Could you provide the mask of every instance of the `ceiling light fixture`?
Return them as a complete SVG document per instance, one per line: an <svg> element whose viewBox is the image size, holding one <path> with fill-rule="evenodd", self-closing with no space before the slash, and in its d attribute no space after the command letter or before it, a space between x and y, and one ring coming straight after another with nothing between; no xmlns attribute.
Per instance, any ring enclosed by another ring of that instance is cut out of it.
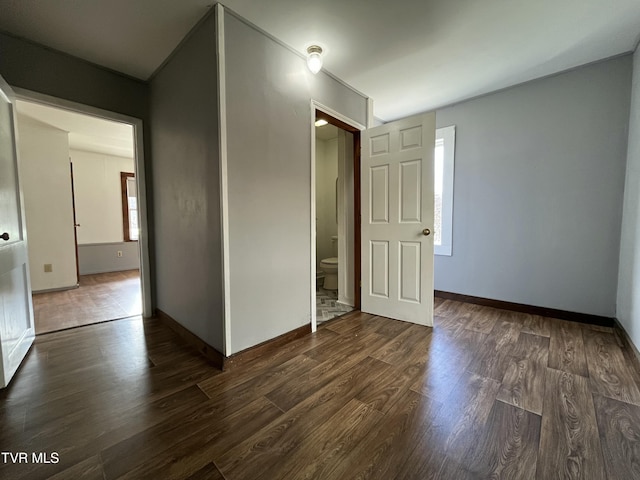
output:
<svg viewBox="0 0 640 480"><path fill-rule="evenodd" d="M316 127L320 127L328 124L329 123L325 120L323 119L319 119L315 121L315 125Z"/></svg>
<svg viewBox="0 0 640 480"><path fill-rule="evenodd" d="M323 51L321 47L316 45L312 45L307 48L307 65L309 69L313 74L317 74L321 70L322 66L322 59L321 55Z"/></svg>

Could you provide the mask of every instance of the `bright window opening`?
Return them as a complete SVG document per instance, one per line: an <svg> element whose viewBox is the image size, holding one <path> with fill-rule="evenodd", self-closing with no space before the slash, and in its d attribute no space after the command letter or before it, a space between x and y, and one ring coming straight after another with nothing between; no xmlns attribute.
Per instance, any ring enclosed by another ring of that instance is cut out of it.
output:
<svg viewBox="0 0 640 480"><path fill-rule="evenodd" d="M135 176L133 173L125 172L121 172L122 201L123 205L123 225L124 241L137 241L139 237L138 214Z"/></svg>
<svg viewBox="0 0 640 480"><path fill-rule="evenodd" d="M454 164L455 150L455 125L436 129L436 137L434 157L434 254L452 256L453 205Z"/></svg>

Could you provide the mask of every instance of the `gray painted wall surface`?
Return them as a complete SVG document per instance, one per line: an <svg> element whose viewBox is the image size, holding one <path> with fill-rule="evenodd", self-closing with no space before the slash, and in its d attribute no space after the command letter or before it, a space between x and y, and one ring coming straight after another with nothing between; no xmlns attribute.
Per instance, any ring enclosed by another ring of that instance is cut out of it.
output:
<svg viewBox="0 0 640 480"><path fill-rule="evenodd" d="M617 308L617 317L635 344L636 348L640 348L640 49L637 49L634 56L631 107L629 127L626 179L621 243L620 248L620 263L618 283Z"/></svg>
<svg viewBox="0 0 640 480"><path fill-rule="evenodd" d="M631 56L625 56L526 84L437 111L437 127L456 124L453 248L453 257L435 256L435 289L513 302L606 316L615 316L616 293L630 98Z"/></svg>
<svg viewBox="0 0 640 480"><path fill-rule="evenodd" d="M210 345L222 352L223 317L222 311L220 205L217 110L217 81L215 16L211 15L195 31L151 82L151 101L154 209L155 213L155 253L157 306Z"/></svg>
<svg viewBox="0 0 640 480"><path fill-rule="evenodd" d="M133 79L78 59L5 34L0 33L0 73L10 85L123 114L143 119L147 118L148 87L144 81Z"/></svg>
<svg viewBox="0 0 640 480"><path fill-rule="evenodd" d="M138 242L118 242L116 243L88 244L78 245L78 262L81 275L109 272L131 270L140 268ZM118 251L122 251L122 257L117 256Z"/></svg>
<svg viewBox="0 0 640 480"><path fill-rule="evenodd" d="M311 192L311 143L310 102L312 98L361 123L366 124L366 99L322 73L314 76L307 70L305 60L227 13L225 18L228 154L230 270L231 354L310 323L310 304L311 210L310 198Z"/></svg>

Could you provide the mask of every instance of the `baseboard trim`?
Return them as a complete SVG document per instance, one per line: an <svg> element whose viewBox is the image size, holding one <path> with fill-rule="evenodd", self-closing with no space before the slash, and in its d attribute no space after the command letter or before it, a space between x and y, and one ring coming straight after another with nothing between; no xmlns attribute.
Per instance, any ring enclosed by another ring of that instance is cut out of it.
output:
<svg viewBox="0 0 640 480"><path fill-rule="evenodd" d="M308 324L274 338L266 341L259 344L236 353L226 358L224 362L224 370L227 371L248 363L260 357L264 356L277 349L299 338L301 338L311 333L311 325Z"/></svg>
<svg viewBox="0 0 640 480"><path fill-rule="evenodd" d="M65 291L79 288L81 286L80 285L76 283L76 284L69 286L60 287L48 289L38 290L32 290L32 294L40 294L56 292Z"/></svg>
<svg viewBox="0 0 640 480"><path fill-rule="evenodd" d="M223 369L225 361L224 355L208 344L179 323L168 314L159 309L155 309L155 317L168 327L206 358L210 363L221 370Z"/></svg>
<svg viewBox="0 0 640 480"><path fill-rule="evenodd" d="M434 293L435 297L469 303L518 312L535 315L572 321L582 323L607 327L614 327L615 323L615 318L567 311L550 308L535 306L504 301L435 290Z"/></svg>
<svg viewBox="0 0 640 480"><path fill-rule="evenodd" d="M121 268L115 268L110 267L106 269L85 271L81 271L80 274L81 276L88 275L92 275L104 273L109 273L124 272L136 270L140 270L140 266L128 266Z"/></svg>
<svg viewBox="0 0 640 480"><path fill-rule="evenodd" d="M614 322L615 323L614 330L617 336L621 341L623 346L631 353L631 361L636 369L637 372L640 373L640 353L631 340L627 332L617 318Z"/></svg>
<svg viewBox="0 0 640 480"><path fill-rule="evenodd" d="M338 300L337 299L336 303L341 305L350 307L355 309L355 306L353 301L348 299L344 301Z"/></svg>

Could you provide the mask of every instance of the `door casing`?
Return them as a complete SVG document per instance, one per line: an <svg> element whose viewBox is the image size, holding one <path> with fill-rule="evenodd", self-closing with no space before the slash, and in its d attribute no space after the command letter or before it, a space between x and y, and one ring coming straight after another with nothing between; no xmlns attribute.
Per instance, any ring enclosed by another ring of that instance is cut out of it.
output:
<svg viewBox="0 0 640 480"><path fill-rule="evenodd" d="M138 194L140 236L138 243L140 262L140 274L143 309L143 316L147 318L153 316L153 310L151 292L150 258L149 251L149 234L147 208L148 202L145 184L146 175L145 170L143 134L143 123L141 119L66 100L20 88L13 88L16 98L28 102L37 103L78 113L92 116L112 121L129 124L133 127L136 177L136 186Z"/></svg>

